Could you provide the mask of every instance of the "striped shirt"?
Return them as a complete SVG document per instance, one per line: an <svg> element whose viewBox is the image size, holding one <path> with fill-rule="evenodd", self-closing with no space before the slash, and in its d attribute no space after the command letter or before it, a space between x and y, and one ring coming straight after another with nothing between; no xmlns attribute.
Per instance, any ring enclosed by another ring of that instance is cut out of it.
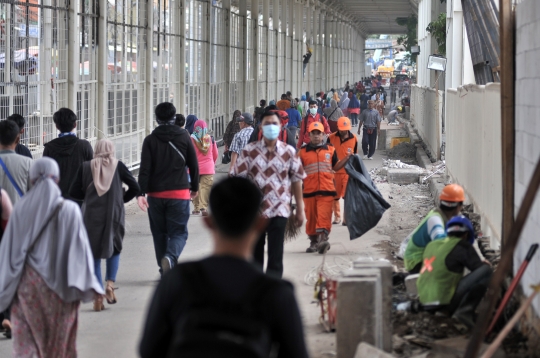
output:
<svg viewBox="0 0 540 358"><path fill-rule="evenodd" d="M254 128L250 126L243 129L239 131L239 132L235 134L230 146L229 150L238 154L240 153L240 152L246 145L249 141L251 135L254 129Z"/></svg>

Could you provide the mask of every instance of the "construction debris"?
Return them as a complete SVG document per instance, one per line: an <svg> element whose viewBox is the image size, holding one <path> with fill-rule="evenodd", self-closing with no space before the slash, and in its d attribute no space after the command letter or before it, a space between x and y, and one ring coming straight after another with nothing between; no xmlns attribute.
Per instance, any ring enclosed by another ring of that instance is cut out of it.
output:
<svg viewBox="0 0 540 358"><path fill-rule="evenodd" d="M405 142L403 142L399 144L388 150L388 157L391 159L415 159L416 157L416 151L417 149L415 145L411 143Z"/></svg>

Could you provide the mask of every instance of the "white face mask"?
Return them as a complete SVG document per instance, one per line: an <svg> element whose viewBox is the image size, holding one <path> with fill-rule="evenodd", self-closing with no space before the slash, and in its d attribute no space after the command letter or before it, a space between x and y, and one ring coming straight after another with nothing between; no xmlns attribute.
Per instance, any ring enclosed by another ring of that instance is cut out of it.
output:
<svg viewBox="0 0 540 358"><path fill-rule="evenodd" d="M317 113L317 108L311 108L309 109L311 114L314 115Z"/></svg>

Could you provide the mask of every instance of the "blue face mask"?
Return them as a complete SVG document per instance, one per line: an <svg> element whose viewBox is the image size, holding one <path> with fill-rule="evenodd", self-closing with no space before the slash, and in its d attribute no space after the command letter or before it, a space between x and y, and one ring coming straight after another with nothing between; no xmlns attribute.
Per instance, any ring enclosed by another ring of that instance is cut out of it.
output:
<svg viewBox="0 0 540 358"><path fill-rule="evenodd" d="M280 125L270 124L262 126L263 134L264 138L268 139L269 140L273 140L277 139L280 131Z"/></svg>

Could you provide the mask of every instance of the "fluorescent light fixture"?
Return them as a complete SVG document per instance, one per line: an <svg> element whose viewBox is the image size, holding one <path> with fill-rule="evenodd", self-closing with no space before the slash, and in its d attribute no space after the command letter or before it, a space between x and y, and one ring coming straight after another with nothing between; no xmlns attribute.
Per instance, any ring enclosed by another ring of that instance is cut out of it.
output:
<svg viewBox="0 0 540 358"><path fill-rule="evenodd" d="M430 55L428 59L428 61L427 68L431 70L441 71L444 72L446 68L447 59L441 56L435 55Z"/></svg>

